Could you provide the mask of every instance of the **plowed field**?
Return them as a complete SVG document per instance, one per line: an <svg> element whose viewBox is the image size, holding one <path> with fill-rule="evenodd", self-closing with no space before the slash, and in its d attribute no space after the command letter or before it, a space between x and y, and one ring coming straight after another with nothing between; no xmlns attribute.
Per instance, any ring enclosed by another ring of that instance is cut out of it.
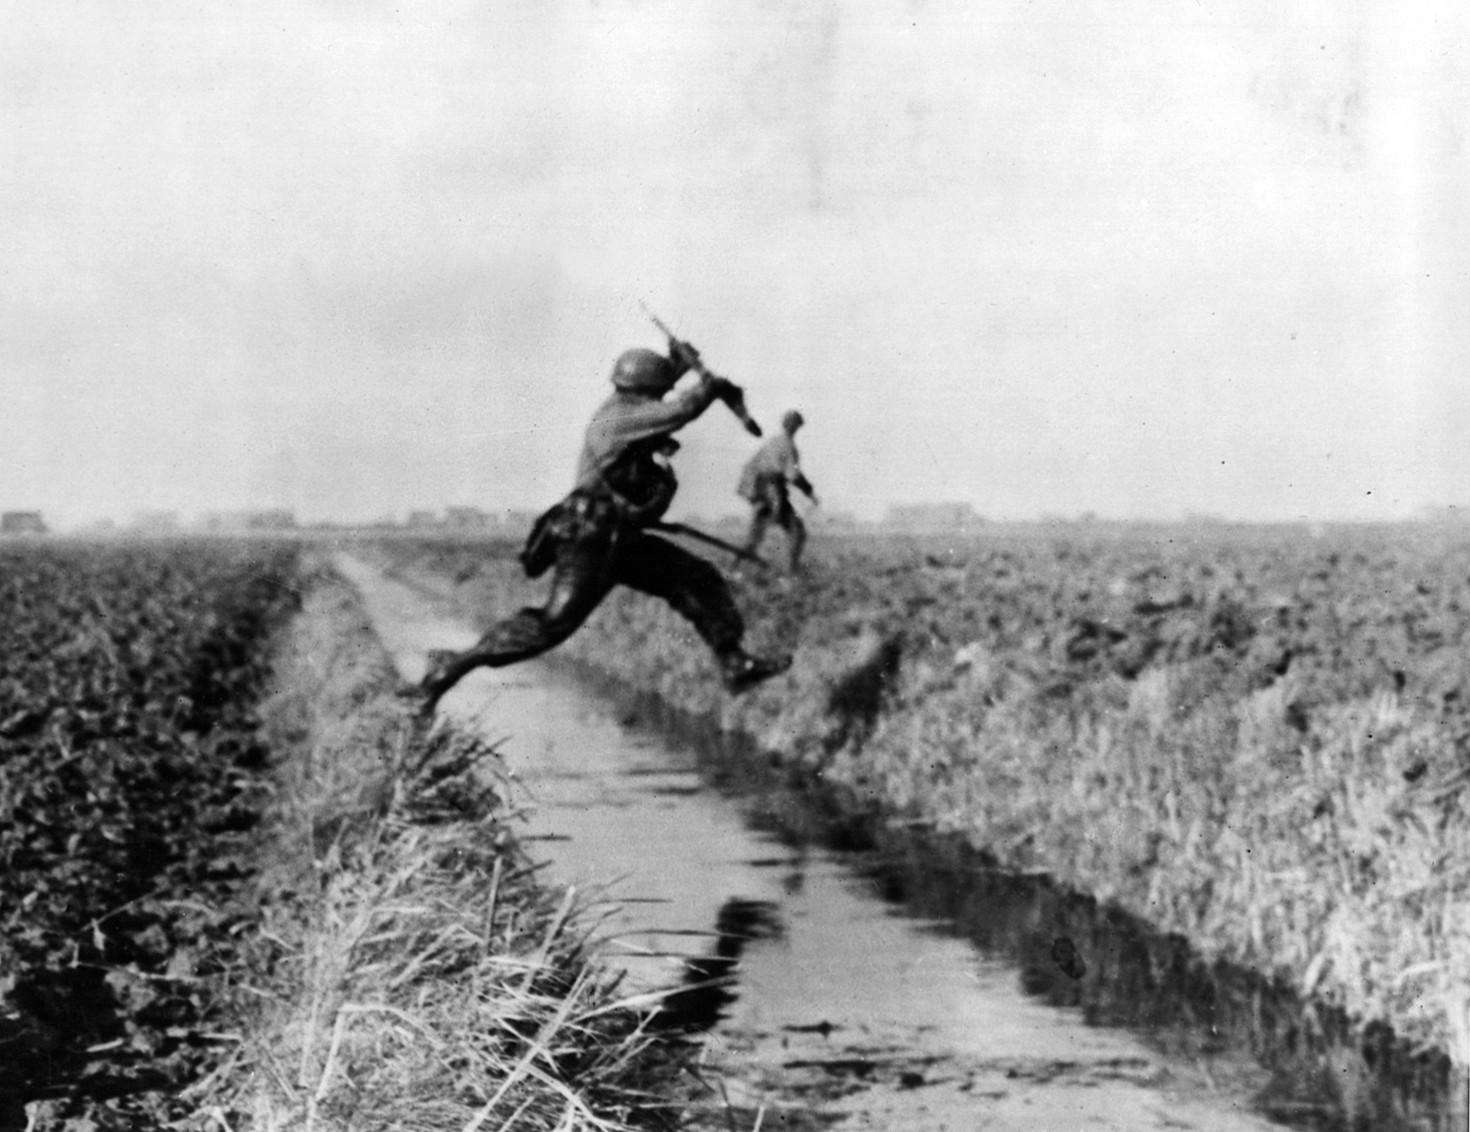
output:
<svg viewBox="0 0 1470 1132"><path fill-rule="evenodd" d="M6 639L0 658L0 1127L24 1127L23 1103L49 1098L52 1116L90 1128L145 1128L170 1117L172 1097L231 1047L232 1035L219 1032L219 986L249 913L235 901L262 799L264 758L253 712L268 666L268 637L294 604L295 548L222 543L34 544L0 549L0 620Z"/></svg>

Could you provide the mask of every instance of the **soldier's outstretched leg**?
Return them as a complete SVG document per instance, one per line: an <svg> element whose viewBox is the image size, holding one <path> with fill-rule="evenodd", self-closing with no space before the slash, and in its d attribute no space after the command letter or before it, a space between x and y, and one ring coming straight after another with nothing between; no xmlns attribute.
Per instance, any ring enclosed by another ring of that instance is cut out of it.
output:
<svg viewBox="0 0 1470 1132"><path fill-rule="evenodd" d="M626 535L614 555L612 569L613 581L662 599L687 620L716 655L727 690L738 694L790 667L791 657L762 658L749 655L743 648L744 623L724 578L710 562L662 538L646 534Z"/></svg>
<svg viewBox="0 0 1470 1132"><path fill-rule="evenodd" d="M543 607L527 607L494 624L469 651L432 654L430 666L419 685L426 699L421 710L432 713L439 699L476 667L503 667L542 653L565 641L586 619L611 589L609 562L610 545L604 540L592 542L569 542L559 548L548 597Z"/></svg>
<svg viewBox="0 0 1470 1132"><path fill-rule="evenodd" d="M747 537L743 548L748 554L756 555L767 530L769 519L763 505L757 504L753 513Z"/></svg>
<svg viewBox="0 0 1470 1132"><path fill-rule="evenodd" d="M788 560L789 572L795 573L799 570L801 558L807 541L807 530L804 521L793 512L786 530L788 541Z"/></svg>

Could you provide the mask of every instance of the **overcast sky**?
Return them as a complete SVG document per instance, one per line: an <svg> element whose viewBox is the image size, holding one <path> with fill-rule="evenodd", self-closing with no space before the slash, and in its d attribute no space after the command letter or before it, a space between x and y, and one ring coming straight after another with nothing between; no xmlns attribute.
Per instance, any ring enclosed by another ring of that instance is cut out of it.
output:
<svg viewBox="0 0 1470 1132"><path fill-rule="evenodd" d="M581 434L620 349L662 343L638 306L644 299L736 381L769 427L791 406L806 413L802 456L828 507L877 516L892 502L963 499L993 518L1041 515L1399 518L1433 504L1470 504L1470 151L1470 28L1459 0L1034 0L780 0L448 0L413 6L354 0L9 0L0 24L0 506L40 508L62 522L146 510L292 506L304 518L366 518L446 505L540 508L569 488ZM712 515L739 508L732 488L752 441L715 409L685 433L683 509Z"/></svg>

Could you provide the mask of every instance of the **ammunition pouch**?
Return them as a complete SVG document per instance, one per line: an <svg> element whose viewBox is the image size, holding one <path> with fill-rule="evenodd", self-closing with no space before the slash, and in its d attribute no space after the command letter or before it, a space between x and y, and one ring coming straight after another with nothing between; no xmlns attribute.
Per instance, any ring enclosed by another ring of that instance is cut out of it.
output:
<svg viewBox="0 0 1470 1132"><path fill-rule="evenodd" d="M533 524L519 558L524 571L530 579L540 577L554 564L559 548L565 543L597 538L612 540L620 523L618 508L611 496L604 491L577 489L539 516Z"/></svg>
<svg viewBox="0 0 1470 1132"><path fill-rule="evenodd" d="M677 489L677 481L671 469L651 459L626 462L594 486L577 488L535 520L519 558L527 577L538 578L555 563L559 548L570 541L605 540L610 548L620 530L631 528L639 529L659 521L667 510Z"/></svg>
<svg viewBox="0 0 1470 1132"><path fill-rule="evenodd" d="M654 449L631 450L626 457L606 473L600 486L615 503L621 520L624 524L640 527L659 521L667 511L677 490L677 480L672 469L665 463L653 457ZM659 446L667 450L668 445L678 445L668 438L662 438Z"/></svg>

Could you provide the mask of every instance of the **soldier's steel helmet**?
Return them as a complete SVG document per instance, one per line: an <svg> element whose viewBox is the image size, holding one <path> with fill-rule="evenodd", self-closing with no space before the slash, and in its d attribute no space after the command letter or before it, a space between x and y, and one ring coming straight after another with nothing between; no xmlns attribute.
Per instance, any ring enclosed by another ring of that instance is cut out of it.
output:
<svg viewBox="0 0 1470 1132"><path fill-rule="evenodd" d="M622 353L615 362L611 376L611 382L618 390L662 393L667 391L675 382L672 366L668 359L653 350L645 348L633 348Z"/></svg>
<svg viewBox="0 0 1470 1132"><path fill-rule="evenodd" d="M782 416L782 426L786 431L791 432L804 425L804 419L801 413L796 410L790 410Z"/></svg>

